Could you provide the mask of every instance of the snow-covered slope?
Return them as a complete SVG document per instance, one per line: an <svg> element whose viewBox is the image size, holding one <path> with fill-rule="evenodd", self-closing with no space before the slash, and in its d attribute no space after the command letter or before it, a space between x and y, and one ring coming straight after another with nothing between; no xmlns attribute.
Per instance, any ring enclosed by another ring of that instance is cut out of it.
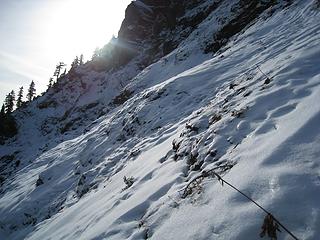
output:
<svg viewBox="0 0 320 240"><path fill-rule="evenodd" d="M221 29L224 23L233 20L237 1L223 1L170 53L140 72L133 61L124 69L112 74L90 72L79 68L80 80L65 84L74 90L65 89L35 101L32 106L18 113L24 126L15 140L0 148L2 156L17 151L15 155L21 162L2 187L0 198L0 239L232 239L243 240L258 239L265 213L234 190L212 178L206 178L188 194L183 194L187 185L204 171L218 167L216 172L267 209L300 239L318 239L320 235L320 127L320 15L317 1L301 0L288 5L285 1L267 9L241 32L224 43L218 52L210 54L203 53L213 34ZM84 127L72 129L70 124L63 135L49 130L51 125L60 124L63 129L71 121ZM33 130L51 119L53 123L43 126L49 133L42 135ZM43 109L39 118L37 106L43 102L56 106ZM58 114L67 115L64 122L53 122ZM283 229L278 239L292 239ZM117 96L128 101L109 105ZM194 14L191 9L185 17ZM124 177L133 179L124 183ZM77 92L81 87L86 91Z"/></svg>

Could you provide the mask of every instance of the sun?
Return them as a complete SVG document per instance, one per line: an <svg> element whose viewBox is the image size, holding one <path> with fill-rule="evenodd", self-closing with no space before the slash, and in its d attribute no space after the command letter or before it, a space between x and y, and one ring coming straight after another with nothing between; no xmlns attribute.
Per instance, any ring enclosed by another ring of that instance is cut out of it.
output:
<svg viewBox="0 0 320 240"><path fill-rule="evenodd" d="M111 39L113 35L116 35L119 29L124 16L125 7L132 1L106 0L63 0L52 9L53 11L47 25L45 37L46 37L47 49L49 55L55 55L59 58L65 58L65 61L71 61L77 55L84 54L86 59L90 59L93 52L96 47L101 47Z"/></svg>

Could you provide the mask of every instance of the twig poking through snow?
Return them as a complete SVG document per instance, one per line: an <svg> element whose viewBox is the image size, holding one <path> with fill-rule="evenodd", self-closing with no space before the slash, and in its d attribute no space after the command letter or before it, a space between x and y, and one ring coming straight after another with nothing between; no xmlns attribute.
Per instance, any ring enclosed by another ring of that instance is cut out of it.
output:
<svg viewBox="0 0 320 240"><path fill-rule="evenodd" d="M261 68L257 65L258 70L268 79L265 80L265 84L269 84L271 82L271 78L265 73L261 70Z"/></svg>

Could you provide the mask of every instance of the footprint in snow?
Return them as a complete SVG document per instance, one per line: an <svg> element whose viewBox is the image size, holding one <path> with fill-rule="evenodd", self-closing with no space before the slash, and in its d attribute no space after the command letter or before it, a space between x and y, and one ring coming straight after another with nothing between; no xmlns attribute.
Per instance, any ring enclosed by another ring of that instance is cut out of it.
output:
<svg viewBox="0 0 320 240"><path fill-rule="evenodd" d="M256 130L255 133L257 135L265 134L269 132L277 129L276 125L271 121L269 120Z"/></svg>
<svg viewBox="0 0 320 240"><path fill-rule="evenodd" d="M293 104L292 104L280 107L281 108L278 108L274 111L273 112L270 116L271 118L275 118L283 116L290 113L291 112L296 109L297 104L295 103Z"/></svg>

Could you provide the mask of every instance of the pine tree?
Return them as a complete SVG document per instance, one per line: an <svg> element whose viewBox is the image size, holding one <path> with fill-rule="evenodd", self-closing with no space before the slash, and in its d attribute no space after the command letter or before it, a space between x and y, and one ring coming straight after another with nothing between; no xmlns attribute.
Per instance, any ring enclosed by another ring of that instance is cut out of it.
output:
<svg viewBox="0 0 320 240"><path fill-rule="evenodd" d="M77 55L71 65L71 68L72 70L78 66L79 66L79 59Z"/></svg>
<svg viewBox="0 0 320 240"><path fill-rule="evenodd" d="M13 111L15 99L15 94L13 90L6 96L5 103L5 111L8 115L9 114Z"/></svg>
<svg viewBox="0 0 320 240"><path fill-rule="evenodd" d="M66 67L63 72L62 74L61 72L60 78L64 77L65 76L67 72Z"/></svg>
<svg viewBox="0 0 320 240"><path fill-rule="evenodd" d="M36 90L35 88L35 84L33 80L31 81L33 82L31 82L28 90L27 97L28 102L31 102L33 99L35 95Z"/></svg>
<svg viewBox="0 0 320 240"><path fill-rule="evenodd" d="M23 102L22 100L23 96L23 87L24 86L20 87L18 94L18 98L16 103L16 107L19 108L22 106Z"/></svg>
<svg viewBox="0 0 320 240"><path fill-rule="evenodd" d="M72 71L73 70L78 66L78 62L79 62L78 56L72 61L70 70Z"/></svg>
<svg viewBox="0 0 320 240"><path fill-rule="evenodd" d="M2 105L1 111L0 114L0 144L4 144L4 142L8 137L12 137L13 136L17 133L18 129L17 130L17 125L13 116L9 113L7 114L5 111L5 105ZM7 94L12 96L11 92L11 93L9 94Z"/></svg>
<svg viewBox="0 0 320 240"><path fill-rule="evenodd" d="M58 79L59 79L61 71L63 68L64 66L65 68L66 64L62 62L59 62L56 66L55 73L54 71L54 75L58 81Z"/></svg>
<svg viewBox="0 0 320 240"><path fill-rule="evenodd" d="M0 114L0 118L3 118L5 115L5 106L3 103Z"/></svg>
<svg viewBox="0 0 320 240"><path fill-rule="evenodd" d="M56 80L58 80L60 72L59 68L58 70L58 64L55 69L55 71L53 75L55 78L56 76Z"/></svg>
<svg viewBox="0 0 320 240"><path fill-rule="evenodd" d="M48 89L52 87L53 83L53 80L52 76L49 80L49 84L47 85Z"/></svg>
<svg viewBox="0 0 320 240"><path fill-rule="evenodd" d="M75 69L79 66L83 65L84 64L83 55L82 53L79 58L77 55L71 64L71 67L69 71L71 73L73 73Z"/></svg>
<svg viewBox="0 0 320 240"><path fill-rule="evenodd" d="M14 106L14 104L16 100L15 93L13 89L10 93L11 97L12 105L12 109Z"/></svg>
<svg viewBox="0 0 320 240"><path fill-rule="evenodd" d="M83 54L81 54L79 60L79 65L83 65L84 63L83 58L84 58Z"/></svg>

